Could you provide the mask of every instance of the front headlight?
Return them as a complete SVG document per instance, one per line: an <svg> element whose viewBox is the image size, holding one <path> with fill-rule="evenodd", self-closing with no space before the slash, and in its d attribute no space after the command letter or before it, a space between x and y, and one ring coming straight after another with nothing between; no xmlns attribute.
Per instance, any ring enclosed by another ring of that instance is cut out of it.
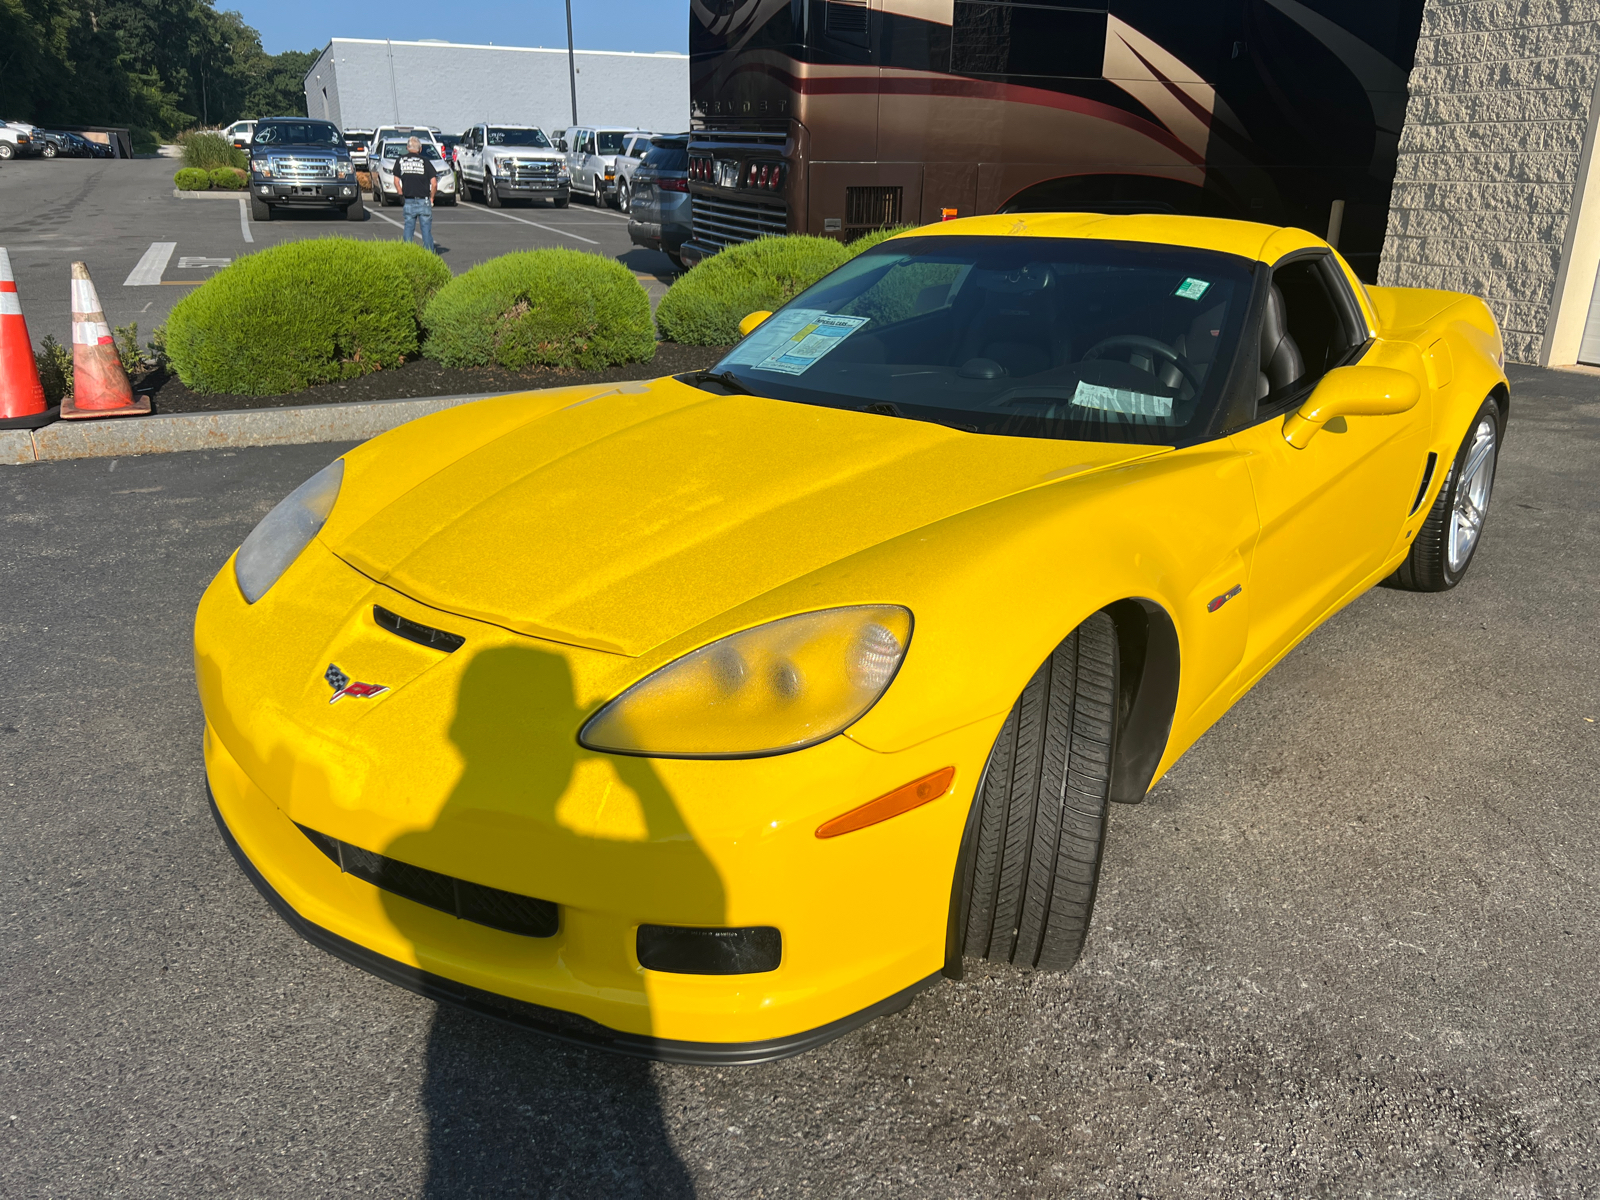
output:
<svg viewBox="0 0 1600 1200"><path fill-rule="evenodd" d="M911 611L897 605L869 605L819 611L784 618L719 639L655 671L602 708L583 726L578 741L588 749L658 757L709 758L755 757L795 751L834 737L862 717L888 689L906 652L912 628Z"/></svg>
<svg viewBox="0 0 1600 1200"><path fill-rule="evenodd" d="M313 476L277 505L248 535L235 556L236 580L245 599L252 605L269 590L321 529L337 498L342 482L343 460L339 458Z"/></svg>

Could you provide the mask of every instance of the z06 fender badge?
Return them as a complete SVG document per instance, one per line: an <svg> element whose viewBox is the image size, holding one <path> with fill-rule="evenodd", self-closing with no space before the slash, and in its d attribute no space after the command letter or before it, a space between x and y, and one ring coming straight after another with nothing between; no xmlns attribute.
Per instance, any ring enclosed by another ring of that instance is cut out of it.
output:
<svg viewBox="0 0 1600 1200"><path fill-rule="evenodd" d="M373 698L388 691L388 686L358 682L354 682L334 664L330 663L323 677L335 691L329 702L331 704L346 696L362 699Z"/></svg>
<svg viewBox="0 0 1600 1200"><path fill-rule="evenodd" d="M1231 589L1209 601L1207 605L1207 611L1213 614L1230 600L1242 593L1242 585L1234 585Z"/></svg>

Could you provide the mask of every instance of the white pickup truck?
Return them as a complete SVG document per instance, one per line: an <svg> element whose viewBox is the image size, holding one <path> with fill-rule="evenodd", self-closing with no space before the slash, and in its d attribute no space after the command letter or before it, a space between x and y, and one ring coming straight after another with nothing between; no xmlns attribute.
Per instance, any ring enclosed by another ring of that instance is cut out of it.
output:
<svg viewBox="0 0 1600 1200"><path fill-rule="evenodd" d="M481 123L464 132L457 150L464 194L470 199L477 195L490 207L498 208L508 199L548 200L556 207L565 207L569 204L570 178L565 155L553 147L545 133L538 127Z"/></svg>

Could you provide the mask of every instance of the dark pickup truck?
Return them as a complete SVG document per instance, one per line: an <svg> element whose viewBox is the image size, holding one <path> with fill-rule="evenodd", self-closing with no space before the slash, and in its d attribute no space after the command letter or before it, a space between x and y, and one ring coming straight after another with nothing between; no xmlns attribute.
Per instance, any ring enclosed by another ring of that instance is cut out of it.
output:
<svg viewBox="0 0 1600 1200"><path fill-rule="evenodd" d="M271 221L275 207L331 209L342 212L348 221L365 221L366 213L352 158L339 129L330 122L302 118L280 117L257 121L250 145L250 188L252 221Z"/></svg>

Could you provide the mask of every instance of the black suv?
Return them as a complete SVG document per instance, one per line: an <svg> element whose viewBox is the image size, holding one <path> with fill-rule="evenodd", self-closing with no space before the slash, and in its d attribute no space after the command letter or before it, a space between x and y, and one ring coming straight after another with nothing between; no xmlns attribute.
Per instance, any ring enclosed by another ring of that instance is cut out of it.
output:
<svg viewBox="0 0 1600 1200"><path fill-rule="evenodd" d="M330 209L342 212L348 221L365 221L366 215L350 152L338 128L330 122L297 117L276 117L257 121L250 145L250 171L251 219L258 221L272 220L274 206Z"/></svg>

